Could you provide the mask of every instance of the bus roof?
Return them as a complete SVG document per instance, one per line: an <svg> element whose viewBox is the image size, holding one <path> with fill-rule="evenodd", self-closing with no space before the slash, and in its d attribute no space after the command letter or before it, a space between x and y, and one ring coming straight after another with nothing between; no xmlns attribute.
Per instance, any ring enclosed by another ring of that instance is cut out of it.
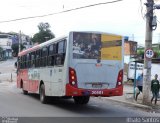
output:
<svg viewBox="0 0 160 123"><path fill-rule="evenodd" d="M82 33L91 33L102 34L106 34L115 36L119 36L124 37L122 35L111 33L98 31L71 31L71 33L75 32L79 33L77 32Z"/></svg>
<svg viewBox="0 0 160 123"><path fill-rule="evenodd" d="M27 49L22 51L19 53L18 52L18 56L21 56L31 52L32 51L34 51L41 48L46 46L61 39L68 37L66 36L60 36L62 37L54 38L45 42L32 47L32 48ZM120 35L109 33L97 31L70 31L69 34L74 32L81 33L91 33L104 34L113 35L122 37L124 36Z"/></svg>
<svg viewBox="0 0 160 123"><path fill-rule="evenodd" d="M52 43L64 38L66 38L66 36L63 36L49 40L45 42L32 47L28 49L24 50L19 53L18 52L18 56L21 56L36 50L41 48L47 46Z"/></svg>

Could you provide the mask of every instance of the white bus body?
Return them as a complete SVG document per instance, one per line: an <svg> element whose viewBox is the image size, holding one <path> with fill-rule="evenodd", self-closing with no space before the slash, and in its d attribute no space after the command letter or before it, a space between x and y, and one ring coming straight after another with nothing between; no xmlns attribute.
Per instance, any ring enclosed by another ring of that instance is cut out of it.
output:
<svg viewBox="0 0 160 123"><path fill-rule="evenodd" d="M29 49L19 53L18 68L17 87L22 88L24 93L30 92L40 94L43 103L47 96L69 96L74 97L76 103L87 103L89 99L88 96L121 96L123 93L123 87L122 83L123 79L123 56L124 42L122 36L104 33L96 32L70 32L68 36L53 39ZM55 47L57 49L54 51Z"/></svg>

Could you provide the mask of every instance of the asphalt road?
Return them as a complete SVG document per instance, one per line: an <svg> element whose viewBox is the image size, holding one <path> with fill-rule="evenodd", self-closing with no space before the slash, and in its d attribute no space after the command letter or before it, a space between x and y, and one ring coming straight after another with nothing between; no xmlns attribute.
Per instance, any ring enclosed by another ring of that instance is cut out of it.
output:
<svg viewBox="0 0 160 123"><path fill-rule="evenodd" d="M119 103L108 100L103 100L99 98L91 98L90 102L86 105L76 105L72 99L51 99L49 103L50 104L42 104L39 100L39 96L34 94L24 95L23 94L21 90L16 88L16 84L14 83L7 82L5 83L0 83L0 116L3 117L51 117L65 117L63 118L70 117L74 118L77 117L84 117L93 118L93 119L97 116L96 121L98 117L106 117L110 118L117 117L123 117L127 118L132 117L150 117L154 116L155 117L160 115L152 113L123 104L119 104Z"/></svg>
<svg viewBox="0 0 160 123"><path fill-rule="evenodd" d="M111 101L112 100L101 99L97 97L98 98L91 98L89 103L86 105L75 105L73 99L54 99L54 98L50 100L49 104L42 104L39 100L39 96L34 94L24 95L20 89L16 88L16 83L14 82L9 82L9 77L11 72L15 74L14 65L13 66L15 59L14 61L10 60L9 61L1 63L0 66L1 75L0 88L0 123L33 123L49 123L53 122L58 123L64 122L71 123L88 123L92 123L111 122L115 121L116 122L123 123L137 120L137 119L129 119L127 118L136 117L159 117L160 115L160 114L154 113L150 111L140 109L133 106L128 105ZM13 80L16 80L15 75L13 76ZM139 118L138 121L143 120ZM3 75L8 75L6 76Z"/></svg>

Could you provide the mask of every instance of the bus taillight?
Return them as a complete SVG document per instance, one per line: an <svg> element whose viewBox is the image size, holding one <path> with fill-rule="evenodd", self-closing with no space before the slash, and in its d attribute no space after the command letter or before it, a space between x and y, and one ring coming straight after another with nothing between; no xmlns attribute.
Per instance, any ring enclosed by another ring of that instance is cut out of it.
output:
<svg viewBox="0 0 160 123"><path fill-rule="evenodd" d="M72 86L77 87L77 81L76 72L73 68L69 68L69 82Z"/></svg>
<svg viewBox="0 0 160 123"><path fill-rule="evenodd" d="M117 82L117 87L120 86L122 86L123 76L123 70L120 70L118 75Z"/></svg>

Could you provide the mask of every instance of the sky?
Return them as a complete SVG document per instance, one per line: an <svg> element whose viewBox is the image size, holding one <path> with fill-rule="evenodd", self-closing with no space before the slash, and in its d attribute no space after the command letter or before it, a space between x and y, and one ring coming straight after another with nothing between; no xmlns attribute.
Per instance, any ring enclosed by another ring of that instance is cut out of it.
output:
<svg viewBox="0 0 160 123"><path fill-rule="evenodd" d="M59 14L54 15L41 18L30 19L5 23L0 23L0 32L18 32L21 30L24 34L32 36L38 32L37 25L41 22L48 22L51 27L51 31L58 37L65 34L70 31L98 31L110 33L119 34L124 36L128 36L130 40L136 40L140 45L145 43L145 25L146 19L144 18L146 10L145 7L146 0L142 0L142 5L140 0L124 0L119 2L115 3L96 6L77 10ZM0 11L0 22L3 21L34 16L42 15L59 12L79 7L97 3L113 1L114 0L1 0ZM157 15L157 19L159 20L157 28L153 33L153 43L160 42L160 10L155 10L155 14ZM156 4L160 4L160 2L156 2Z"/></svg>

